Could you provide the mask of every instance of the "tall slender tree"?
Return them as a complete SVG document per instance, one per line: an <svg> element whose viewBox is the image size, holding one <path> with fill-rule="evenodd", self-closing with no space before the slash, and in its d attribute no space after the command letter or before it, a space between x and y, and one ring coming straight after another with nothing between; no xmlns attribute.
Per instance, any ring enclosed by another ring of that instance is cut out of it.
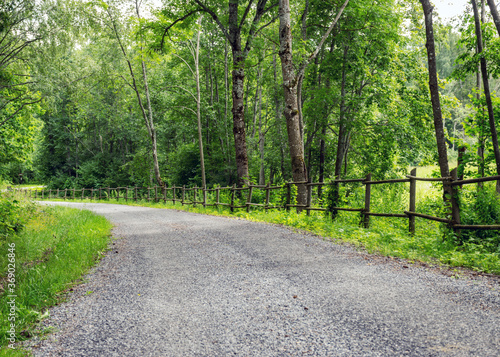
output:
<svg viewBox="0 0 500 357"><path fill-rule="evenodd" d="M233 130L238 181L238 185L249 184L249 168L246 138L246 133L244 112L245 108L244 101L245 67L245 62L252 47L254 39L261 31L276 19L271 17L267 23L261 24L263 17L276 7L279 3L266 0L258 0L256 4L254 0L249 0L245 7L245 1L239 0L228 0L227 22L222 18L226 17L219 14L220 2L208 0L190 0L196 6L185 9L183 16L178 17L169 25L164 27L162 40L159 46L163 47L164 40L171 28L176 24L189 18L197 12L204 12L210 15L228 41L232 51L232 102ZM241 38L247 28L246 40L243 46ZM248 20L252 10L254 15L252 19ZM181 7L186 8L183 3Z"/></svg>
<svg viewBox="0 0 500 357"><path fill-rule="evenodd" d="M487 107L493 148L496 163L497 175L500 175L500 152L496 127L490 90L486 59L483 52L483 44L481 22L476 0L471 0L472 8L473 6L477 43L478 53L480 57L481 75L482 75L483 85ZM497 192L500 193L500 181L497 181Z"/></svg>
<svg viewBox="0 0 500 357"><path fill-rule="evenodd" d="M300 122L298 96L297 91L298 83L301 82L308 64L316 57L324 43L335 26L343 11L350 0L346 0L340 8L335 18L331 23L327 31L325 32L315 50L305 59L296 74L294 65L292 49L292 26L290 14L290 0L279 0L279 14L280 24L279 33L280 47L279 52L281 60L285 106L285 116L287 124L288 139L292 166L292 176L295 182L304 182L308 180L307 172L304 157L304 142ZM297 203L301 205L305 204L307 199L307 193L305 184L298 185Z"/></svg>

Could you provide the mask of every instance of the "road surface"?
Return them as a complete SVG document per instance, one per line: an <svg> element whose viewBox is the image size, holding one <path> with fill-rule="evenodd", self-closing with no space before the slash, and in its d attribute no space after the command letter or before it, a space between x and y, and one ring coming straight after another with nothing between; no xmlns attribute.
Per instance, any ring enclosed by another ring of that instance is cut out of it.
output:
<svg viewBox="0 0 500 357"><path fill-rule="evenodd" d="M281 227L235 219L202 215L178 211L107 204L57 203L68 206L89 209L108 218L115 226L113 233L118 239L101 263L86 279L85 283L76 287L67 302L51 309L46 325L55 327L56 331L44 340L32 342L34 356L484 356L500 356L500 285L488 280L449 277L426 268L395 262L386 262L347 246L338 245L315 236L293 232Z"/></svg>

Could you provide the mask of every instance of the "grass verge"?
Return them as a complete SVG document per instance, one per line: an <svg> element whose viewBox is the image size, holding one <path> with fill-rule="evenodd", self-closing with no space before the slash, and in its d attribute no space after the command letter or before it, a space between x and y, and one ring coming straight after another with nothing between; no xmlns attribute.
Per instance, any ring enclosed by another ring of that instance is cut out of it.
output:
<svg viewBox="0 0 500 357"><path fill-rule="evenodd" d="M157 208L175 209L204 214L233 217L259 222L264 222L282 225L317 234L328 239L348 243L372 253L401 258L411 261L418 261L433 264L442 264L454 267L464 267L480 272L500 275L500 252L493 252L480 242L467 242L458 246L453 235L443 224L417 218L417 233L412 237L407 230L407 221L399 218L385 218L373 217L370 230L359 227L360 217L349 213L340 213L337 219L333 221L320 212L311 212L310 217L303 213L298 214L294 211L262 210L256 209L248 213L242 209L232 213L226 207L204 207L200 205L192 206L160 202L158 203L143 201L137 202L113 199L103 203L123 204ZM89 200L75 200L75 202L89 202Z"/></svg>
<svg viewBox="0 0 500 357"><path fill-rule="evenodd" d="M91 212L60 207L40 206L31 216L24 229L19 233L13 234L1 241L0 270L2 291L0 297L0 356L7 355L12 356L23 355L23 350L8 348L11 331L14 331L15 341L21 341L32 336L34 325L46 316L48 308L57 304L64 300L66 291L80 279L102 256L107 247L110 237L111 224L106 219ZM15 265L14 273L15 277L14 290L10 291L8 276L9 263ZM15 301L15 315L10 315L12 305L8 301ZM10 323L15 322L13 330ZM13 317L16 321L9 321ZM8 297L15 294L14 298Z"/></svg>

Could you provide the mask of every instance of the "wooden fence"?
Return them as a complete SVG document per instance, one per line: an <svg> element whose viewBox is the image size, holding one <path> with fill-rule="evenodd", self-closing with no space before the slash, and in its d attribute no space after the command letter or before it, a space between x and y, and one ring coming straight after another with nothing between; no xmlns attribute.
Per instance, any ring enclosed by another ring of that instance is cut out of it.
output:
<svg viewBox="0 0 500 357"><path fill-rule="evenodd" d="M464 185L483 182L500 180L500 176L463 180L457 180L456 168L452 171L451 177L441 178L420 178L416 176L416 168L406 178L372 181L371 173L362 179L341 179L326 183L288 182L280 186L262 185L251 185L244 187L229 186L206 189L199 187L174 186L170 187L139 187L93 188L54 190L37 189L22 190L25 195L33 199L60 198L65 200L77 198L95 200L118 200L133 201L144 200L158 202L165 202L170 201L174 204L213 206L218 207L227 206L232 212L236 209L246 209L248 213L252 207L259 207L266 210L273 209L282 209L289 210L293 207L300 211L305 210L309 216L311 211L325 211L333 214L337 211L357 212L362 215L362 225L366 228L370 228L370 216L403 218L408 220L409 232L413 234L415 230L415 217L444 223L456 231L464 229L481 229L500 230L500 225L461 225L460 220L460 208L455 196L450 198L450 203L446 219L416 212L416 197L417 181L437 181L449 186L456 193ZM361 183L365 188L364 207L322 207L314 206L312 196L312 187L335 186L346 183ZM371 187L376 184L409 183L409 208L401 213L375 213L370 210L371 194ZM292 186L305 185L307 189L307 197L306 204L300 205L294 203L295 199L292 192ZM271 204L270 197L274 190L279 190L285 195L282 204ZM260 203L252 202L253 197L256 190L264 190ZM225 202L221 201L222 195L226 198Z"/></svg>

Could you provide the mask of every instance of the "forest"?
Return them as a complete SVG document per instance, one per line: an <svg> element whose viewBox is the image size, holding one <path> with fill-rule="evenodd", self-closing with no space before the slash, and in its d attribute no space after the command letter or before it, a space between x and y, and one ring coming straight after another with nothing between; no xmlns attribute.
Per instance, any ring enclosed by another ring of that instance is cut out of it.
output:
<svg viewBox="0 0 500 357"><path fill-rule="evenodd" d="M500 100L495 93L500 86L500 21L494 0L470 1L465 12L451 23L442 20L430 1L364 0L280 0L227 0L155 1L1 0L0 15L0 178L6 183L43 183L50 189L191 185L206 188L219 186L295 182L326 182L335 179L363 178L370 172L377 180L405 177L411 167L438 165L433 176L448 177L452 168L458 165L459 177L472 178L500 175L500 155L497 136L500 114ZM493 202L492 215L500 214L500 205ZM306 200L299 184L297 200ZM445 200L453 193L444 191Z"/></svg>

